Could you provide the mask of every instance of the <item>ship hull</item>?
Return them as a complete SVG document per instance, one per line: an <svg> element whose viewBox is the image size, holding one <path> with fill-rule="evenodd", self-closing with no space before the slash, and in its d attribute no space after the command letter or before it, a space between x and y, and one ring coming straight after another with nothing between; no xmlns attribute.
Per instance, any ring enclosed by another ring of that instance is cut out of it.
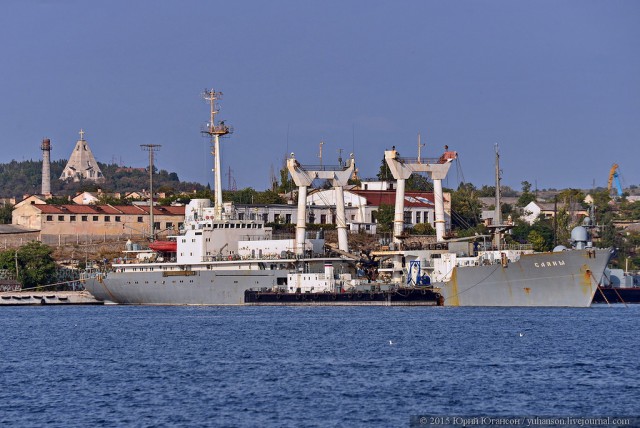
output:
<svg viewBox="0 0 640 428"><path fill-rule="evenodd" d="M522 255L518 261L505 264L494 264L486 266L459 267L455 268L449 281L441 284L434 284L441 288L445 306L505 306L526 307L531 306L588 307L591 303L602 275L611 255L610 249L573 250L561 252Z"/></svg>
<svg viewBox="0 0 640 428"><path fill-rule="evenodd" d="M288 271L280 270L259 270L255 271L243 270L221 270L213 271L205 270L193 272L187 276L173 275L169 277L163 276L163 272L146 272L142 274L133 272L112 272L104 276L98 276L86 280L85 287L91 294L99 300L122 304L143 305L240 305L244 304L244 294L247 289L273 288L277 283L279 278L286 277Z"/></svg>

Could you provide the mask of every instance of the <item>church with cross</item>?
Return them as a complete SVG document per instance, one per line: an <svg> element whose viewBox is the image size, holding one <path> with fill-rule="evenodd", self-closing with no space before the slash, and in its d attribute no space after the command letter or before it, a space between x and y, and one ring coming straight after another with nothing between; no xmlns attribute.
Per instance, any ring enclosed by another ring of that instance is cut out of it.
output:
<svg viewBox="0 0 640 428"><path fill-rule="evenodd" d="M74 181L86 180L99 182L104 180L104 177L84 137L85 132L81 129L79 133L81 138L78 140L60 177L61 180L66 180L71 179Z"/></svg>

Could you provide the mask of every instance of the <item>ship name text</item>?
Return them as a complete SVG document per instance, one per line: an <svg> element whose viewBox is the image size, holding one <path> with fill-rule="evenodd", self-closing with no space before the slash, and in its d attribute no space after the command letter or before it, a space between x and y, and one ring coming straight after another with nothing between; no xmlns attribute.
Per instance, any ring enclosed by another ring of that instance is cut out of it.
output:
<svg viewBox="0 0 640 428"><path fill-rule="evenodd" d="M558 261L540 262L542 263L537 262L533 265L537 268L547 267L560 266L564 266L566 261L562 260L556 260Z"/></svg>

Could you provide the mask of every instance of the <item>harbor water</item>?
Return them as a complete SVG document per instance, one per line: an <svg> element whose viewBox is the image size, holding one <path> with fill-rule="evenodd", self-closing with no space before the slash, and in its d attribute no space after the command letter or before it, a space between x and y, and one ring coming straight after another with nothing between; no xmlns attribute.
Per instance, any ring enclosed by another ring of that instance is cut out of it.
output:
<svg viewBox="0 0 640 428"><path fill-rule="evenodd" d="M640 372L637 368L640 324L640 306L602 305L586 309L399 307L136 307L114 306L61 307L11 307L0 310L0 426L100 427L123 426L276 426L280 427L321 426L408 426L411 415L510 415L631 416L639 414Z"/></svg>

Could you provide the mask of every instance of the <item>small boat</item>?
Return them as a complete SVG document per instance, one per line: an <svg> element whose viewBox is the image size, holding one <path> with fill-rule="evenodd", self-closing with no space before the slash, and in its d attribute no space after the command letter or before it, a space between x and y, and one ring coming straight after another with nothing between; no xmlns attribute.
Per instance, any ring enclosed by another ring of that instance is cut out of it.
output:
<svg viewBox="0 0 640 428"><path fill-rule="evenodd" d="M149 244L149 248L157 252L173 252L173 253L177 252L177 242L169 240L158 240Z"/></svg>

